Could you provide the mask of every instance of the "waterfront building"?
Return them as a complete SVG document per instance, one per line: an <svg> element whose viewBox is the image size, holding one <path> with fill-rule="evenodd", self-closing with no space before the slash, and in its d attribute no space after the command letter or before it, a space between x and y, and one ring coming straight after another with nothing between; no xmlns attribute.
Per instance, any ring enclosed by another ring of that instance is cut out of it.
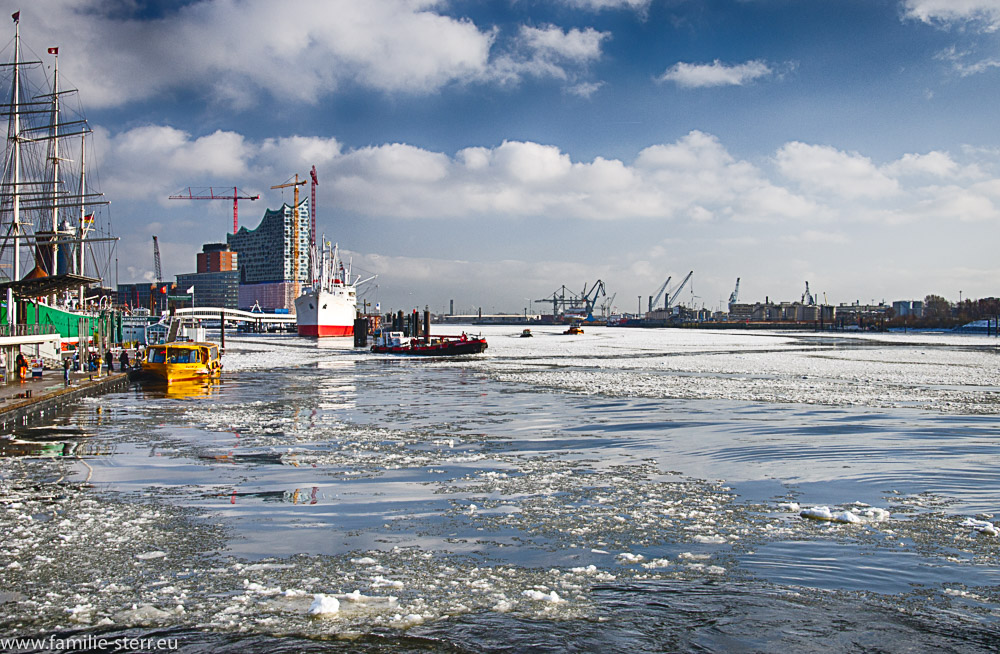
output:
<svg viewBox="0 0 1000 654"><path fill-rule="evenodd" d="M130 284L121 284L117 285L116 300L117 305L132 310L138 308L143 308L157 315L167 310L168 302L168 295L173 292L173 284L165 281L158 286L154 283L141 282Z"/></svg>
<svg viewBox="0 0 1000 654"><path fill-rule="evenodd" d="M267 209L259 225L253 231L243 227L235 234L226 235L229 248L237 253L239 274L238 307L247 310L258 307L266 311L279 310L294 311L294 300L300 293L301 288L309 283L309 238L311 227L308 200L303 200L298 207L298 220L296 225L294 208L286 203L278 210Z"/></svg>
<svg viewBox="0 0 1000 654"><path fill-rule="evenodd" d="M891 304L896 316L901 317L908 317L921 318L923 315L923 301L896 301Z"/></svg>
<svg viewBox="0 0 1000 654"><path fill-rule="evenodd" d="M238 309L239 282L238 255L227 243L209 243L203 245L202 251L196 256L197 272L177 275L176 287L182 295L192 295L190 302L195 306L205 306ZM194 289L192 293L187 292L190 288Z"/></svg>
<svg viewBox="0 0 1000 654"><path fill-rule="evenodd" d="M237 270L198 273L180 274L176 276L177 282L176 287L182 295L192 295L191 302L193 306L230 308L234 309L238 308L239 271ZM186 293L189 288L194 288L192 293Z"/></svg>
<svg viewBox="0 0 1000 654"><path fill-rule="evenodd" d="M197 273L209 273L227 271L234 271L238 269L238 262L237 253L231 249L228 243L207 243L203 245L202 252L197 254Z"/></svg>

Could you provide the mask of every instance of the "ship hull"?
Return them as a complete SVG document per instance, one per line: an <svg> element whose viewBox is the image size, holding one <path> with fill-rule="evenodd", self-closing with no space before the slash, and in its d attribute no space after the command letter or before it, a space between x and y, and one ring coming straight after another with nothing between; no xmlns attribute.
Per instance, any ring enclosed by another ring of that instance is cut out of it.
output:
<svg viewBox="0 0 1000 654"><path fill-rule="evenodd" d="M315 337L353 337L356 312L356 303L353 287L339 287L329 291L308 291L295 300L297 332L300 336Z"/></svg>

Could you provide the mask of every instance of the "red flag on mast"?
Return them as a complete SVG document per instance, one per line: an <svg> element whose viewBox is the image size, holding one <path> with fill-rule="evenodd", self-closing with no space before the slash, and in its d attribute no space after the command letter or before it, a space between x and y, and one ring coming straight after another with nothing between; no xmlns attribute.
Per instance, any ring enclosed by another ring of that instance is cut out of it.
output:
<svg viewBox="0 0 1000 654"><path fill-rule="evenodd" d="M47 51L49 54L58 55L58 47L49 47Z"/></svg>
<svg viewBox="0 0 1000 654"><path fill-rule="evenodd" d="M12 18L14 22L19 22L19 16L20 12L19 11L12 14Z"/></svg>

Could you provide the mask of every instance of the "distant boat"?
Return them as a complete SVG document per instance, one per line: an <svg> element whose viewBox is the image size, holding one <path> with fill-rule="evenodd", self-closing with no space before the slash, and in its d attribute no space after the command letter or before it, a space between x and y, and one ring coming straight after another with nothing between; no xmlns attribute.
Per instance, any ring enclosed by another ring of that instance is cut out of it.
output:
<svg viewBox="0 0 1000 654"><path fill-rule="evenodd" d="M584 334L584 330L578 325L575 324L570 326L567 330L562 333L565 335L577 335Z"/></svg>
<svg viewBox="0 0 1000 654"><path fill-rule="evenodd" d="M461 336L432 336L424 338L409 338L404 336L403 332L384 332L376 336L376 341L370 350L374 353L419 356L454 356L478 354L486 350L488 346L486 340L482 336L472 337L463 333Z"/></svg>
<svg viewBox="0 0 1000 654"><path fill-rule="evenodd" d="M525 338L534 336L533 335L530 329L526 328L525 328L520 335L521 338Z"/></svg>

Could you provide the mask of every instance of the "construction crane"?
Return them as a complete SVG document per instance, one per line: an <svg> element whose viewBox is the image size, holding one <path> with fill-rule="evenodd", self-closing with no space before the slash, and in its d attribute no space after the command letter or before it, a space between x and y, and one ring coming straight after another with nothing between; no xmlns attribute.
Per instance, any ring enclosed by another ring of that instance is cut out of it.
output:
<svg viewBox="0 0 1000 654"><path fill-rule="evenodd" d="M815 299L810 291L808 280L805 283L805 291L802 296L801 300L803 305L812 305L816 304Z"/></svg>
<svg viewBox="0 0 1000 654"><path fill-rule="evenodd" d="M188 187L187 194L180 194L169 196L169 199L200 200L232 200L233 204L233 233L235 234L238 230L238 201L242 199L254 201L261 197L258 195L252 195L242 194L238 188L234 186L231 194L218 194L214 191L214 187L204 187L194 188Z"/></svg>
<svg viewBox="0 0 1000 654"><path fill-rule="evenodd" d="M661 298L665 290L669 284L673 276L668 276L668 277L658 290L655 296L649 296L648 312L652 312L654 305L658 305Z"/></svg>
<svg viewBox="0 0 1000 654"><path fill-rule="evenodd" d="M297 172L294 177L294 182L290 182L270 187L273 189L278 189L292 187L294 191L293 212L293 253L293 278L294 296L298 298L299 292L299 259L301 247L299 229L299 215L298 211L299 201L299 186L306 184L306 180L300 180Z"/></svg>
<svg viewBox="0 0 1000 654"><path fill-rule="evenodd" d="M159 249L157 235L152 235L153 248L154 270L155 279L158 289L162 282L162 271L160 250Z"/></svg>
<svg viewBox="0 0 1000 654"><path fill-rule="evenodd" d="M729 304L731 305L737 303L739 294L740 279L741 278L737 277L735 287L729 298Z"/></svg>
<svg viewBox="0 0 1000 654"><path fill-rule="evenodd" d="M671 304L681 292L693 275L693 269L685 277L679 285L671 292L667 293L664 308L666 310L670 309Z"/></svg>

